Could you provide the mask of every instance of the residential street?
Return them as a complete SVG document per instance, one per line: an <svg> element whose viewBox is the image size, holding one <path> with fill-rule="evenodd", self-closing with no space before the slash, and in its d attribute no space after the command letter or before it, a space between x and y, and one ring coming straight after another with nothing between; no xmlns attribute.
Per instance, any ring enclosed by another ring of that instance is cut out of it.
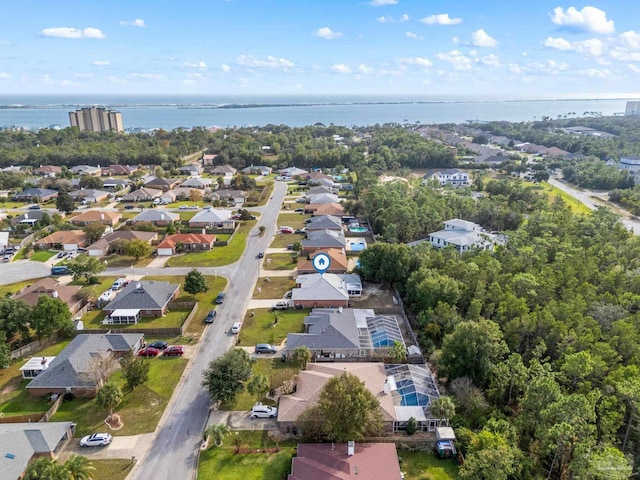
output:
<svg viewBox="0 0 640 480"><path fill-rule="evenodd" d="M176 390L161 420L148 453L141 458L128 478L145 480L153 476L154 480L195 479L195 463L204 428L210 413L211 403L207 392L201 385L201 373L210 361L220 356L235 344L235 337L228 333L232 323L243 318L257 279L259 263L257 253L266 250L275 232L277 216L286 191L286 183L276 182L272 199L267 206L261 208L262 216L250 235L244 254L239 261L230 266L218 268L200 268L202 273L224 275L229 279L226 300L218 309L218 315L215 322L207 327L199 343L198 349ZM185 275L191 268L164 268L160 269L139 269L149 274ZM267 228L264 237L258 237L258 228L261 224ZM129 273L131 269L122 269Z"/></svg>

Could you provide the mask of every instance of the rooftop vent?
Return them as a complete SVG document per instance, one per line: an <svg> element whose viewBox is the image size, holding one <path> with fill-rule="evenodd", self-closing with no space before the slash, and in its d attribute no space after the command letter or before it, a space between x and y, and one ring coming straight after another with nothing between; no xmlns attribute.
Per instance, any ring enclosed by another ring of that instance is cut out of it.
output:
<svg viewBox="0 0 640 480"><path fill-rule="evenodd" d="M349 456L353 456L355 453L355 441L348 441L347 445L348 455Z"/></svg>

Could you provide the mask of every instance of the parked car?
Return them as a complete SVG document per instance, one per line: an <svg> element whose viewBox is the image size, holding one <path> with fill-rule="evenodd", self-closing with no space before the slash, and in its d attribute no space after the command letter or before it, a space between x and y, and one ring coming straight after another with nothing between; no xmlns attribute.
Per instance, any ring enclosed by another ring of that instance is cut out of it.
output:
<svg viewBox="0 0 640 480"><path fill-rule="evenodd" d="M284 295L285 300L286 299L290 299L292 296L292 290L287 291Z"/></svg>
<svg viewBox="0 0 640 480"><path fill-rule="evenodd" d="M216 310L210 310L204 321L209 324L213 323L215 319L217 314Z"/></svg>
<svg viewBox="0 0 640 480"><path fill-rule="evenodd" d="M217 296L215 300L216 305L217 304L221 304L223 303L225 298L225 294L224 292L220 292Z"/></svg>
<svg viewBox="0 0 640 480"><path fill-rule="evenodd" d="M273 354L277 352L276 348L270 344L266 343L261 343L256 345L255 349L255 353L258 354L263 354L261 353L269 354Z"/></svg>
<svg viewBox="0 0 640 480"><path fill-rule="evenodd" d="M278 410L276 407L272 407L267 405L263 405L262 403L257 403L252 407L251 414L251 418L276 418Z"/></svg>
<svg viewBox="0 0 640 480"><path fill-rule="evenodd" d="M133 210L135 208L134 205L125 205L124 209L127 210Z"/></svg>
<svg viewBox="0 0 640 480"><path fill-rule="evenodd" d="M290 306L289 302L285 300L280 300L282 301L278 301L274 306L273 304L272 310L284 310L290 308Z"/></svg>
<svg viewBox="0 0 640 480"><path fill-rule="evenodd" d="M28 210L41 210L41 207L38 205L32 205L28 207Z"/></svg>
<svg viewBox="0 0 640 480"><path fill-rule="evenodd" d="M146 347L138 351L138 356L143 356L147 357L152 356L157 356L160 352L162 350L152 347Z"/></svg>
<svg viewBox="0 0 640 480"><path fill-rule="evenodd" d="M242 326L242 322L235 322L232 326L230 332L233 334L239 334Z"/></svg>
<svg viewBox="0 0 640 480"><path fill-rule="evenodd" d="M296 213L304 213L305 209L303 208L297 208L293 211Z"/></svg>
<svg viewBox="0 0 640 480"><path fill-rule="evenodd" d="M295 200L297 201L295 202L300 203L306 203L306 199L304 198L299 198Z"/></svg>
<svg viewBox="0 0 640 480"><path fill-rule="evenodd" d="M292 227L286 226L281 226L280 229L280 233L285 234L292 234L294 233L294 229Z"/></svg>
<svg viewBox="0 0 640 480"><path fill-rule="evenodd" d="M305 234L306 232L306 228L303 228L295 230L295 233L298 234Z"/></svg>
<svg viewBox="0 0 640 480"><path fill-rule="evenodd" d="M163 350L167 348L169 346L167 342L163 341L156 341L152 343L147 346L150 347L160 350Z"/></svg>
<svg viewBox="0 0 640 480"><path fill-rule="evenodd" d="M56 258L63 258L68 255L67 254L67 253L68 252L63 251L59 252L56 256Z"/></svg>
<svg viewBox="0 0 640 480"><path fill-rule="evenodd" d="M184 350L182 346L168 346L163 352L163 356L180 356L184 354Z"/></svg>
<svg viewBox="0 0 640 480"><path fill-rule="evenodd" d="M108 433L93 433L95 434L88 435L84 437L80 440L80 446L82 447L105 446L109 445L112 440L112 436Z"/></svg>

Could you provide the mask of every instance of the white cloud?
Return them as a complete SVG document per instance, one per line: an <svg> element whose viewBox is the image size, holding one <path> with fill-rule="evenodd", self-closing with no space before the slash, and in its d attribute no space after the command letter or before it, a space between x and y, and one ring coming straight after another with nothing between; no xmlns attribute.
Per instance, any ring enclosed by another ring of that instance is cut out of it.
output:
<svg viewBox="0 0 640 480"><path fill-rule="evenodd" d="M621 47L630 50L640 50L640 32L631 31L627 31L619 35L618 39Z"/></svg>
<svg viewBox="0 0 640 480"><path fill-rule="evenodd" d="M562 51L574 51L579 54L597 57L602 55L603 51L603 42L598 39L587 39L587 40L571 42L563 38L548 37L544 42L544 46Z"/></svg>
<svg viewBox="0 0 640 480"><path fill-rule="evenodd" d="M230 66L225 64L222 64L220 68L221 68L222 72L227 73L229 73L231 70Z"/></svg>
<svg viewBox="0 0 640 480"><path fill-rule="evenodd" d="M197 73L191 73L187 74L187 77L190 78L203 78L204 76L204 74L196 72Z"/></svg>
<svg viewBox="0 0 640 480"><path fill-rule="evenodd" d="M156 80L154 81L160 80L164 78L161 74L145 73L132 73L132 78L148 80Z"/></svg>
<svg viewBox="0 0 640 480"><path fill-rule="evenodd" d="M284 58L279 58L272 56L267 56L265 60L262 60L249 55L241 55L236 58L236 63L240 65L251 67L262 68L285 68L283 69L291 68L295 66L295 64L289 60Z"/></svg>
<svg viewBox="0 0 640 480"><path fill-rule="evenodd" d="M119 77L117 77L113 76L108 78L109 82L115 84L127 84L128 82L127 80Z"/></svg>
<svg viewBox="0 0 640 480"><path fill-rule="evenodd" d="M314 32L314 35L327 40L330 40L342 37L343 34L341 32L337 32L333 31L328 27L323 27L318 29L318 30Z"/></svg>
<svg viewBox="0 0 640 480"><path fill-rule="evenodd" d="M629 70L630 70L635 73L640 73L640 67L639 67L636 65L632 64L628 64L627 66Z"/></svg>
<svg viewBox="0 0 640 480"><path fill-rule="evenodd" d="M487 34L482 28L472 33L472 45L479 47L496 47L499 43L498 41Z"/></svg>
<svg viewBox="0 0 640 480"><path fill-rule="evenodd" d="M421 40L423 39L423 37L418 35L417 34L413 32L407 31L405 34L405 36L412 39Z"/></svg>
<svg viewBox="0 0 640 480"><path fill-rule="evenodd" d="M97 66L106 66L110 65L110 63L109 61L97 60L93 62L92 61L92 65Z"/></svg>
<svg viewBox="0 0 640 480"><path fill-rule="evenodd" d="M568 51L573 49L572 43L563 38L548 37L544 42L545 47L551 48L563 51Z"/></svg>
<svg viewBox="0 0 640 480"><path fill-rule="evenodd" d="M390 5L394 5L398 4L398 0L371 0L369 3L370 5L375 7L382 6Z"/></svg>
<svg viewBox="0 0 640 480"><path fill-rule="evenodd" d="M432 62L429 59L421 57L399 57L396 61L401 64L410 65L416 65L426 67L432 66Z"/></svg>
<svg viewBox="0 0 640 480"><path fill-rule="evenodd" d="M462 23L462 18L451 18L447 12L443 14L437 14L426 17L421 19L420 22L429 25L453 25Z"/></svg>
<svg viewBox="0 0 640 480"><path fill-rule="evenodd" d="M491 54L480 58L479 61L483 64L492 67L499 67L500 65L499 57L493 54Z"/></svg>
<svg viewBox="0 0 640 480"><path fill-rule="evenodd" d="M451 42L454 44L458 44L460 41L458 37L457 36L453 36L455 37L452 37Z"/></svg>
<svg viewBox="0 0 640 480"><path fill-rule="evenodd" d="M143 19L136 19L130 22L126 21L120 21L119 24L123 26L131 26L136 27L143 28L147 26L144 21Z"/></svg>
<svg viewBox="0 0 640 480"><path fill-rule="evenodd" d="M207 66L205 62L204 61L200 61L196 63L185 62L183 65L183 66L191 68L204 69L202 70L207 69Z"/></svg>
<svg viewBox="0 0 640 480"><path fill-rule="evenodd" d="M191 86L196 85L199 83L195 80L191 79L184 79L182 82L183 84Z"/></svg>
<svg viewBox="0 0 640 480"><path fill-rule="evenodd" d="M394 21L392 17L390 16L380 16L382 17L378 17L377 20L380 23L393 23Z"/></svg>
<svg viewBox="0 0 640 480"><path fill-rule="evenodd" d="M351 68L348 66L344 64L336 64L331 67L331 69L336 72L343 74L347 74L351 73Z"/></svg>
<svg viewBox="0 0 640 480"><path fill-rule="evenodd" d="M468 57L464 55L458 50L454 50L447 53L440 53L436 55L437 58L453 65L454 69L459 70L470 70L472 67L472 60Z"/></svg>
<svg viewBox="0 0 640 480"><path fill-rule="evenodd" d="M0 79L7 79L11 78L10 75L4 72L0 72Z"/></svg>
<svg viewBox="0 0 640 480"><path fill-rule="evenodd" d="M374 69L364 64L360 64L358 67L358 72L364 74L369 74L373 73Z"/></svg>
<svg viewBox="0 0 640 480"><path fill-rule="evenodd" d="M73 75L75 78L84 79L93 78L94 76L94 74L90 73L77 73Z"/></svg>
<svg viewBox="0 0 640 480"><path fill-rule="evenodd" d="M399 22L405 22L410 20L410 16L407 14L403 14L400 18Z"/></svg>
<svg viewBox="0 0 640 480"><path fill-rule="evenodd" d="M550 16L553 23L569 30L580 32L605 33L612 33L614 30L614 21L606 19L606 12L598 8L591 6L585 6L581 11L572 6L565 11L562 7L556 7Z"/></svg>
<svg viewBox="0 0 640 480"><path fill-rule="evenodd" d="M521 69L519 65L515 63L510 63L508 67L510 72L515 74L519 74L521 73Z"/></svg>
<svg viewBox="0 0 640 480"><path fill-rule="evenodd" d="M528 52L522 52L521 54L523 57L527 57L528 56Z"/></svg>
<svg viewBox="0 0 640 480"><path fill-rule="evenodd" d="M607 78L612 76L612 72L610 70L606 69L600 70L592 68L590 69L582 70L578 72L580 74L586 76L590 78L597 78L602 79Z"/></svg>
<svg viewBox="0 0 640 480"><path fill-rule="evenodd" d="M102 31L96 28L90 27L82 29L79 29L67 27L55 27L43 29L40 33L43 37L51 37L73 39L103 39L107 37Z"/></svg>
<svg viewBox="0 0 640 480"><path fill-rule="evenodd" d="M614 51L609 52L610 57L616 60L621 61L625 61L640 62L640 52L628 52L616 50L612 50Z"/></svg>

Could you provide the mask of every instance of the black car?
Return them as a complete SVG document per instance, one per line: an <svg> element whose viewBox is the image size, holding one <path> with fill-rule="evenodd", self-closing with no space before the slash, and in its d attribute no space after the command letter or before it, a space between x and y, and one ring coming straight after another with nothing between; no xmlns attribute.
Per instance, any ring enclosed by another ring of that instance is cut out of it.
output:
<svg viewBox="0 0 640 480"><path fill-rule="evenodd" d="M264 252L259 252L258 254L258 258L260 259L264 257Z"/></svg>
<svg viewBox="0 0 640 480"><path fill-rule="evenodd" d="M216 318L217 313L216 310L211 310L205 319L205 323L209 323L207 324L213 323L215 318Z"/></svg>
<svg viewBox="0 0 640 480"><path fill-rule="evenodd" d="M163 341L157 341L148 345L148 347L150 347L162 350L166 349L168 347L168 343Z"/></svg>
<svg viewBox="0 0 640 480"><path fill-rule="evenodd" d="M215 300L216 305L217 304L221 304L223 303L225 298L225 294L224 292L220 292L217 296Z"/></svg>

